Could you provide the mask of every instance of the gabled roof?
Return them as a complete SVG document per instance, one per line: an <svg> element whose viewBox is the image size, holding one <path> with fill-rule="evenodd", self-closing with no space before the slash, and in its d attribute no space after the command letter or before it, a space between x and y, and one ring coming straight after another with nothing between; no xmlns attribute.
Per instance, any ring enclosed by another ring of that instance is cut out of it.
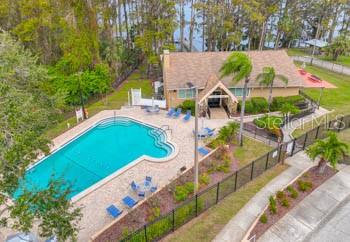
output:
<svg viewBox="0 0 350 242"><path fill-rule="evenodd" d="M234 102L238 103L238 101L237 99L229 89L220 81L216 75L212 75L207 81L206 86L203 91L202 90L199 96L199 103L203 102L206 98L207 98L218 88L220 88L225 91L228 96L230 96L231 100Z"/></svg>
<svg viewBox="0 0 350 242"><path fill-rule="evenodd" d="M214 75L224 83L226 87L243 87L244 84L242 80L236 84L231 83L232 77L225 77L221 79L219 70L226 59L232 52L172 52L168 54L169 67L164 66L164 78L166 88L169 90L187 87L186 83L190 82L202 89L206 88L206 83L209 78ZM298 87L302 86L302 80L297 73L297 69L292 60L287 54L285 50L269 50L265 51L253 51L245 52L251 59L253 67L249 87L260 87L259 83L256 80L257 75L262 72L263 67L270 66L275 67L276 73L286 76L289 80L287 87ZM276 79L275 83L275 87L285 87L284 83Z"/></svg>

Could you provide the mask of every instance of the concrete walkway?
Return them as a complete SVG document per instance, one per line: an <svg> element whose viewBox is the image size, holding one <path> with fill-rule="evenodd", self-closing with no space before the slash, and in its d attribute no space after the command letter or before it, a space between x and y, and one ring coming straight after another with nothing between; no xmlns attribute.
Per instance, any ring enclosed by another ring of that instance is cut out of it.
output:
<svg viewBox="0 0 350 242"><path fill-rule="evenodd" d="M350 233L349 231L350 225L350 166L342 169L334 176L328 180L314 191L274 225L259 238L258 242L284 242L307 241L350 241Z"/></svg>
<svg viewBox="0 0 350 242"><path fill-rule="evenodd" d="M218 242L235 242L241 241L248 230L255 221L257 219L268 204L268 197L274 194L279 190L284 188L293 181L306 170L313 166L313 163L307 156L304 152L300 152L292 157L286 159L286 163L290 165L288 169L281 174L270 182L261 190L240 210L236 216L232 218L229 222L216 237L213 241Z"/></svg>
<svg viewBox="0 0 350 242"><path fill-rule="evenodd" d="M331 111L328 110L321 107L318 109L316 109L314 113L306 116L300 119L295 120L289 123L282 127L283 137L284 138L283 142L288 142L292 140L293 138L292 134L297 128L302 127L307 123L308 123L331 112ZM318 126L319 124L315 122L314 127Z"/></svg>

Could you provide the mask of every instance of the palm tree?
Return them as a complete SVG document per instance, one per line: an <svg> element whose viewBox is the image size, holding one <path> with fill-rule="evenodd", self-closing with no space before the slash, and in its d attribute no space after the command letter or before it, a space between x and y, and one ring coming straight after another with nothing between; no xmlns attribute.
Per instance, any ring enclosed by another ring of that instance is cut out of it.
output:
<svg viewBox="0 0 350 242"><path fill-rule="evenodd" d="M229 122L228 124L220 129L218 135L218 139L221 140L227 144L229 144L230 145L236 136L239 128L239 124L235 122Z"/></svg>
<svg viewBox="0 0 350 242"><path fill-rule="evenodd" d="M348 150L349 148L347 144L342 142L338 140L336 133L332 132L328 132L328 137L324 140L318 140L311 146L306 151L309 157L314 160L318 157L320 157L319 164L318 162L319 172L320 174L324 173L327 162L329 162L334 169L339 161L339 160L343 159L346 154L347 156Z"/></svg>
<svg viewBox="0 0 350 242"><path fill-rule="evenodd" d="M272 67L264 67L262 73L258 74L257 78L256 78L259 82L261 86L269 87L268 109L270 113L270 108L272 101L272 95L274 83L274 80L277 78L281 80L286 86L288 83L288 78L283 75L276 74L274 68Z"/></svg>
<svg viewBox="0 0 350 242"><path fill-rule="evenodd" d="M242 137L243 133L243 127L246 97L247 93L248 84L250 79L249 77L252 70L252 65L250 60L248 56L241 52L234 52L228 57L220 69L221 74L221 78L232 75L232 83L236 83L244 79L244 86L243 93L241 110L240 117L239 143L242 147L243 141Z"/></svg>

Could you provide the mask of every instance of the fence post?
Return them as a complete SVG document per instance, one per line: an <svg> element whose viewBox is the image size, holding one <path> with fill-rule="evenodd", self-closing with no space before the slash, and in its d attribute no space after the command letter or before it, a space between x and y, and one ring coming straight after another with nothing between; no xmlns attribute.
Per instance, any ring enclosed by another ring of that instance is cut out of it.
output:
<svg viewBox="0 0 350 242"><path fill-rule="evenodd" d="M328 125L327 130L328 132L330 128L332 123L332 120L328 122Z"/></svg>
<svg viewBox="0 0 350 242"><path fill-rule="evenodd" d="M251 171L251 175L250 180L254 179L253 178L253 174L254 168L255 160L253 161L251 167L252 165Z"/></svg>
<svg viewBox="0 0 350 242"><path fill-rule="evenodd" d="M344 116L342 116L341 120L337 128L338 130L339 133L342 129L339 127L342 125L344 118Z"/></svg>
<svg viewBox="0 0 350 242"><path fill-rule="evenodd" d="M279 152L278 163L282 162L281 161L281 156L283 144L280 144L279 148Z"/></svg>
<svg viewBox="0 0 350 242"><path fill-rule="evenodd" d="M315 139L318 139L319 132L320 128L320 126L318 126L317 129L315 137Z"/></svg>
<svg viewBox="0 0 350 242"><path fill-rule="evenodd" d="M145 241L148 242L147 233L147 227L148 226L144 225L144 231Z"/></svg>
<svg viewBox="0 0 350 242"><path fill-rule="evenodd" d="M238 170L237 170L235 174L235 180L234 191L236 191L237 186L237 182Z"/></svg>
<svg viewBox="0 0 350 242"><path fill-rule="evenodd" d="M308 131L305 135L304 143L303 146L303 150L305 150L306 144L306 143L308 136L309 132Z"/></svg>
<svg viewBox="0 0 350 242"><path fill-rule="evenodd" d="M218 203L219 199L219 194L220 182L217 183L217 187L216 200L216 205Z"/></svg>
<svg viewBox="0 0 350 242"><path fill-rule="evenodd" d="M296 144L296 137L293 141L293 145L291 155L292 157L294 154L294 152Z"/></svg>
<svg viewBox="0 0 350 242"><path fill-rule="evenodd" d="M172 212L172 230L174 233L175 229L175 209L173 209Z"/></svg>
<svg viewBox="0 0 350 242"><path fill-rule="evenodd" d="M198 215L198 194L196 194L195 197L195 208L196 218Z"/></svg>
<svg viewBox="0 0 350 242"><path fill-rule="evenodd" d="M265 167L265 171L266 171L268 167L268 163L270 154L270 152L268 152L267 155Z"/></svg>

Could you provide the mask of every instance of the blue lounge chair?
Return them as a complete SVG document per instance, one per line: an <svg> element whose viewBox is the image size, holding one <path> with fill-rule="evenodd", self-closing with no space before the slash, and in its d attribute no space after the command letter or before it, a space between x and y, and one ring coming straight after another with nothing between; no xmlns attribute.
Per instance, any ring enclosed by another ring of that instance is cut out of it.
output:
<svg viewBox="0 0 350 242"><path fill-rule="evenodd" d="M177 109L173 116L174 118L178 118L180 116L182 109L183 108L177 108Z"/></svg>
<svg viewBox="0 0 350 242"><path fill-rule="evenodd" d="M187 110L186 114L183 119L185 121L189 121L191 116L191 110Z"/></svg>
<svg viewBox="0 0 350 242"><path fill-rule="evenodd" d="M132 180L131 187L133 191L135 191L139 190L139 185L138 185L133 181Z"/></svg>
<svg viewBox="0 0 350 242"><path fill-rule="evenodd" d="M167 114L168 117L170 117L174 115L175 111L175 109L174 108L170 108L170 109Z"/></svg>
<svg viewBox="0 0 350 242"><path fill-rule="evenodd" d="M209 150L203 147L199 147L201 148L198 148L198 152L203 155L204 155L204 156L209 154L211 152Z"/></svg>
<svg viewBox="0 0 350 242"><path fill-rule="evenodd" d="M144 185L147 187L151 186L152 182L152 177L148 176L147 175L144 183Z"/></svg>
<svg viewBox="0 0 350 242"><path fill-rule="evenodd" d="M107 208L106 209L109 214L114 218L116 218L124 211L119 210L116 206L112 205Z"/></svg>
<svg viewBox="0 0 350 242"><path fill-rule="evenodd" d="M150 190L151 193L153 193L157 190L157 186L152 186Z"/></svg>
<svg viewBox="0 0 350 242"><path fill-rule="evenodd" d="M143 191L139 191L138 194L138 196L144 198L145 196L145 192Z"/></svg>
<svg viewBox="0 0 350 242"><path fill-rule="evenodd" d="M129 196L127 196L122 199L122 200L124 204L130 208L132 208L139 202L137 201L136 201L132 198Z"/></svg>
<svg viewBox="0 0 350 242"><path fill-rule="evenodd" d="M208 134L213 134L215 130L216 129L211 129L207 127L205 128L204 129L208 131Z"/></svg>

